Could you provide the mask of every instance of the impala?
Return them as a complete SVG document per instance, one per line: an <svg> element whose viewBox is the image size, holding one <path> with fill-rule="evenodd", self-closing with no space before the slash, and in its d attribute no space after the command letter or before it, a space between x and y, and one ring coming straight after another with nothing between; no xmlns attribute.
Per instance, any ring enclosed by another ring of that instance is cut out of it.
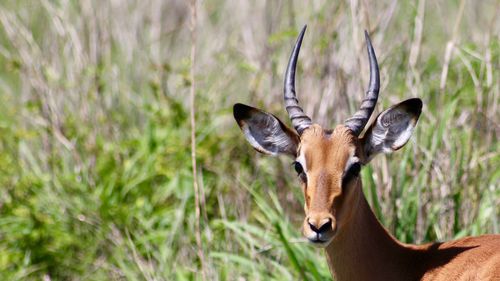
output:
<svg viewBox="0 0 500 281"><path fill-rule="evenodd" d="M305 199L305 218L303 222L303 234L311 243L324 248L331 273L336 280L500 280L500 235L485 235L477 237L469 237L454 241L421 245L403 244L390 235L376 218L365 198L359 173L362 166L367 164L376 154L396 151L406 144L415 128L422 109L422 101L417 98L408 99L381 112L360 137L377 103L379 88L379 70L375 53L367 33L365 32L370 69L370 77L368 90L359 110L342 124L330 130L313 123L299 105L295 92L295 73L297 61L306 26L304 26L294 46L286 71L284 85L284 100L294 131L273 115L245 104L235 104L233 110L234 117L249 143L259 152L272 155L287 154L295 159L294 167L299 177Z"/></svg>

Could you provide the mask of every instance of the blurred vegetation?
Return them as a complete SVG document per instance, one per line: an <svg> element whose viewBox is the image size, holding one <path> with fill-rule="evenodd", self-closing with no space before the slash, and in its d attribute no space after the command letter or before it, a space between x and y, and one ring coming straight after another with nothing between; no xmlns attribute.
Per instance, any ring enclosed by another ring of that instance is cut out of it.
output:
<svg viewBox="0 0 500 281"><path fill-rule="evenodd" d="M209 280L321 280L331 278L322 252L304 242L300 233L303 199L288 159L261 157L249 147L232 119L231 107L234 102L250 103L285 118L281 97L282 75L296 34L305 22L309 27L302 50L298 75L298 93L306 112L321 124L332 127L356 110L369 77L362 30L369 29L381 66L382 87L379 110L404 99L417 96L424 100L423 113L412 141L396 154L379 157L361 172L366 195L380 220L399 240L416 243L490 233L499 233L500 201L499 107L500 87L500 6L498 1L377 1L235 1L205 0L198 4L196 78L197 157L201 198L201 233L206 272ZM195 209L191 168L189 112L190 63L189 2L176 0L80 1L58 0L25 1L5 0L0 3L0 280L201 280L195 237Z"/></svg>

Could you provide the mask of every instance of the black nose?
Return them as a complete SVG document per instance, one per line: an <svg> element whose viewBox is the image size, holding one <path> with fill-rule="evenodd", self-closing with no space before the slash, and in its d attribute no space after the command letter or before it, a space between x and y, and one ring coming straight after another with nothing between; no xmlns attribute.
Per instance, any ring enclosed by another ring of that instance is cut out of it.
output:
<svg viewBox="0 0 500 281"><path fill-rule="evenodd" d="M329 217L326 221L321 221L318 223L316 223L312 222L309 218L307 221L311 229L312 230L318 234L320 234L326 232L332 228L332 221Z"/></svg>

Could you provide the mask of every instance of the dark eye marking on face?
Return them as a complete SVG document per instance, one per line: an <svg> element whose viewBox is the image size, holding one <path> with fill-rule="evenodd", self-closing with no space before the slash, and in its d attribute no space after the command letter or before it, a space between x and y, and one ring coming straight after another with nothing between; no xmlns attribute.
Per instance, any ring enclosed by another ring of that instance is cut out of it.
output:
<svg viewBox="0 0 500 281"><path fill-rule="evenodd" d="M358 177L361 169L361 166L359 162L354 162L354 163L350 165L348 169L344 172L342 180L342 185L344 186L354 179L354 178Z"/></svg>
<svg viewBox="0 0 500 281"><path fill-rule="evenodd" d="M303 172L303 168L301 164L297 161L295 161L294 163L293 161L294 168L297 173L297 174L301 174Z"/></svg>
<svg viewBox="0 0 500 281"><path fill-rule="evenodd" d="M307 182L307 177L302 166L299 161L294 161L292 165L294 166L294 168L298 175L301 180L305 183Z"/></svg>

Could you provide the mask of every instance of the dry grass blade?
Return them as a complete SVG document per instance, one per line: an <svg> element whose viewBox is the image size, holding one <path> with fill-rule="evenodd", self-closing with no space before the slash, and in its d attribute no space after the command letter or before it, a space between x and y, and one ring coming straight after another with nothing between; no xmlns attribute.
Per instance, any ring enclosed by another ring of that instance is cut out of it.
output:
<svg viewBox="0 0 500 281"><path fill-rule="evenodd" d="M451 39L447 43L444 57L444 61L442 69L440 84L440 89L443 94L446 87L447 79L448 75L449 67L456 42L458 34L459 27L462 21L464 9L465 9L466 0L461 0L459 8L454 25Z"/></svg>
<svg viewBox="0 0 500 281"><path fill-rule="evenodd" d="M195 103L196 87L195 78L196 56L196 43L197 11L197 0L191 0L190 3L191 18L190 22L191 40L191 46L190 57L191 61L190 74L190 113L191 135L191 153L192 167L193 181L195 204L195 217L196 221L195 232L197 247L197 252L201 268L201 272L202 280L206 280L205 260L203 246L201 236L200 222L201 218L200 203L200 194L198 182L196 155L196 110Z"/></svg>

